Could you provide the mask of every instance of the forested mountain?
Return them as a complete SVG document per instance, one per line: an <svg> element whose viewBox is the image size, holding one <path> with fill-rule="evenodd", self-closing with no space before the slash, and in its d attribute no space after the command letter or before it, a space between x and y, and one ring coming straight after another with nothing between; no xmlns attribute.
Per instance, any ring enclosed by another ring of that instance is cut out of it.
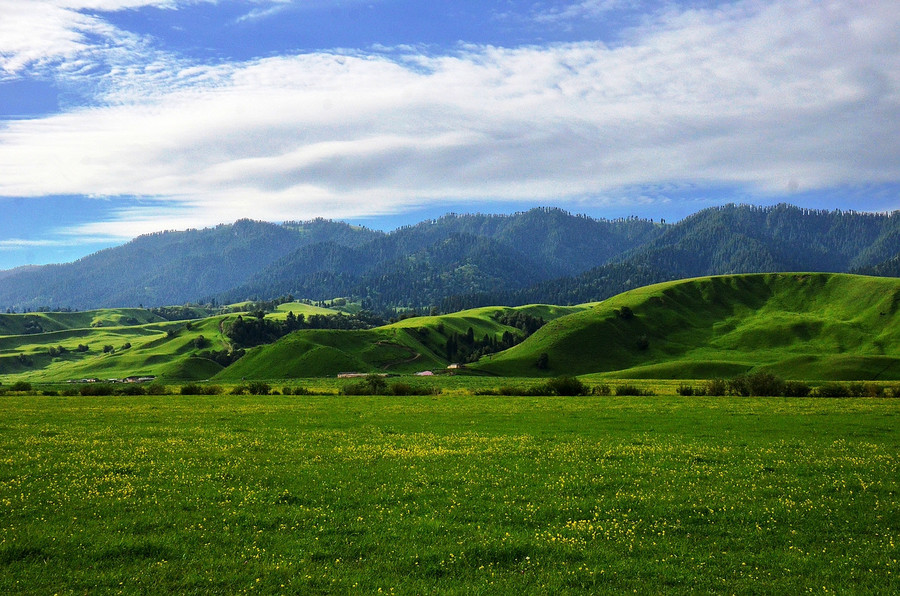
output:
<svg viewBox="0 0 900 596"><path fill-rule="evenodd" d="M835 211L808 210L786 205L762 208L758 207L728 205L723 207L707 209L667 228L658 238L624 254L613 262L593 269L578 276L540 284L522 291L457 299L454 306L476 306L485 303L522 304L538 301L560 304L573 304L603 299L629 289L664 281L709 275L787 271L834 272L861 271L885 261L900 250L900 211L888 215ZM890 274L886 264L882 269L871 269L872 274Z"/></svg>
<svg viewBox="0 0 900 596"><path fill-rule="evenodd" d="M879 275L896 274L896 257L900 251L900 211L889 215L805 210L787 205L763 208L733 205L703 210L673 225L631 218L608 221L573 215L559 209L541 208L511 215L453 214L383 233L324 220L277 225L246 220L209 229L145 235L123 246L102 251L73 263L0 272L0 308L35 309L43 306L80 308L176 304L201 301L235 302L250 299L265 300L288 294L318 300L341 296L358 300L371 309L439 306L446 311L485 305L540 303L573 304L603 299L628 289L666 280L720 274L786 271L866 272Z"/></svg>
<svg viewBox="0 0 900 596"><path fill-rule="evenodd" d="M858 268L851 272L864 275L880 276L883 277L900 277L900 253L898 255L874 266Z"/></svg>
<svg viewBox="0 0 900 596"><path fill-rule="evenodd" d="M249 298L261 299L290 294L318 300L339 296L351 296L378 310L399 306L420 307L440 304L450 296L492 291L522 289L538 282L585 271L659 235L665 228L645 220L634 219L607 221L572 215L557 209L535 209L510 216L484 215L450 215L402 228L354 249L323 243L304 247L277 261L240 286L216 297L221 302L233 302Z"/></svg>
<svg viewBox="0 0 900 596"><path fill-rule="evenodd" d="M139 237L125 245L101 251L72 263L14 270L0 283L0 307L17 309L33 309L45 306L52 307L93 308L181 304L234 287L283 255L310 243L333 237L354 246L369 241L380 233L326 220L318 220L285 226L247 220L241 220L232 225L221 225L210 229L155 233Z"/></svg>

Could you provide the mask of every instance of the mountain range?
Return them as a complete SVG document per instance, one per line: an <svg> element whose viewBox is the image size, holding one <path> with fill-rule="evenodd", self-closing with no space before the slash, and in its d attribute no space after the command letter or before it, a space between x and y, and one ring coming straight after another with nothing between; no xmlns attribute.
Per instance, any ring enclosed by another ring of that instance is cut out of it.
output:
<svg viewBox="0 0 900 596"><path fill-rule="evenodd" d="M77 309L171 305L192 302L232 303L249 299L266 300L288 295L315 300L348 297L373 310L438 307L446 311L491 304L513 305L531 303L575 304L599 300L639 286L676 279L719 274L789 271L856 272L878 275L896 276L900 250L900 211L887 214L810 210L787 205L768 207L730 205L702 210L679 222L670 224L635 218L611 220L596 219L553 208L538 208L512 215L450 214L387 233L324 219L278 224L247 220L206 229L149 234L67 264L27 267L0 272L0 308L20 311L63 307Z"/></svg>

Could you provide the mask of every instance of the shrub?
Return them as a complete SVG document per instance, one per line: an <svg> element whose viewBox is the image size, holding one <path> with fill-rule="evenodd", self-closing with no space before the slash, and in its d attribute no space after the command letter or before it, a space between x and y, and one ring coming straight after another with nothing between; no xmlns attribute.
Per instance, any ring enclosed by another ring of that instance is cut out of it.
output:
<svg viewBox="0 0 900 596"><path fill-rule="evenodd" d="M251 395L267 395L270 393L271 389L267 383L259 381L255 381L248 384L248 390Z"/></svg>
<svg viewBox="0 0 900 596"><path fill-rule="evenodd" d="M866 386L862 383L850 383L847 387L848 391L852 397L863 397L868 395Z"/></svg>
<svg viewBox="0 0 900 596"><path fill-rule="evenodd" d="M548 393L563 396L570 396L587 395L589 392L588 388L583 382L576 378L572 377L563 376L552 379L546 383Z"/></svg>
<svg viewBox="0 0 900 596"><path fill-rule="evenodd" d="M340 391L345 395L382 395L387 393L388 389L387 383L381 375L373 374L368 374L364 380L358 382L345 385Z"/></svg>
<svg viewBox="0 0 900 596"><path fill-rule="evenodd" d="M146 391L147 395L164 395L168 392L165 386L161 384L154 383L147 386Z"/></svg>
<svg viewBox="0 0 900 596"><path fill-rule="evenodd" d="M808 384L797 381L789 381L785 383L783 394L786 397L805 397L809 396L811 389Z"/></svg>
<svg viewBox="0 0 900 596"><path fill-rule="evenodd" d="M83 396L109 396L114 395L114 390L111 385L105 384L92 383L83 385L79 389L79 393Z"/></svg>
<svg viewBox="0 0 900 596"><path fill-rule="evenodd" d="M649 339L647 335L641 335L638 339L636 343L637 348L642 351L649 349Z"/></svg>
<svg viewBox="0 0 900 596"><path fill-rule="evenodd" d="M133 383L129 383L124 385L117 390L117 394L121 395L132 396L140 396L146 394L146 390L142 386Z"/></svg>
<svg viewBox="0 0 900 596"><path fill-rule="evenodd" d="M219 395L222 391L221 387L214 385L203 386L196 383L190 383L181 387L180 391L181 395Z"/></svg>
<svg viewBox="0 0 900 596"><path fill-rule="evenodd" d="M417 395L421 393L417 389L410 385L405 383L398 383L400 382L390 384L389 389L390 394L397 396L408 396Z"/></svg>
<svg viewBox="0 0 900 596"><path fill-rule="evenodd" d="M785 381L773 374L760 371L747 376L747 382L751 396L780 396L784 395L785 389Z"/></svg>
<svg viewBox="0 0 900 596"><path fill-rule="evenodd" d="M694 393L700 394L696 392L693 386L687 385L682 384L677 387L676 391L678 395L685 396L692 396L696 394Z"/></svg>
<svg viewBox="0 0 900 596"><path fill-rule="evenodd" d="M885 388L884 386L873 383L868 383L865 387L866 396L871 397L885 397Z"/></svg>
<svg viewBox="0 0 900 596"><path fill-rule="evenodd" d="M55 390L44 390L41 395L50 397L59 395L59 392Z"/></svg>
<svg viewBox="0 0 900 596"><path fill-rule="evenodd" d="M592 391L592 395L607 396L611 394L611 387L607 384L602 384L593 387Z"/></svg>
<svg viewBox="0 0 900 596"><path fill-rule="evenodd" d="M624 320L629 320L633 318L634 314L631 308L627 306L622 306L621 308L616 310L615 312L618 317Z"/></svg>
<svg viewBox="0 0 900 596"><path fill-rule="evenodd" d="M845 385L838 383L827 383L818 387L813 391L813 395L820 397L837 398L850 397L850 391Z"/></svg>
<svg viewBox="0 0 900 596"><path fill-rule="evenodd" d="M620 385L615 388L615 396L650 396L654 394L651 392L632 385L626 384L624 385Z"/></svg>
<svg viewBox="0 0 900 596"><path fill-rule="evenodd" d="M746 376L744 374L727 380L727 393L730 395L746 397L750 395L750 385Z"/></svg>
<svg viewBox="0 0 900 596"><path fill-rule="evenodd" d="M231 395L244 395L249 393L249 388L245 385L240 385L233 387L229 393Z"/></svg>
<svg viewBox="0 0 900 596"><path fill-rule="evenodd" d="M703 395L710 396L725 396L727 389L727 385L726 381L720 378L715 378L707 381L702 389Z"/></svg>
<svg viewBox="0 0 900 596"><path fill-rule="evenodd" d="M32 391L32 385L28 382L22 381L18 381L9 387L10 391L24 392L28 392Z"/></svg>

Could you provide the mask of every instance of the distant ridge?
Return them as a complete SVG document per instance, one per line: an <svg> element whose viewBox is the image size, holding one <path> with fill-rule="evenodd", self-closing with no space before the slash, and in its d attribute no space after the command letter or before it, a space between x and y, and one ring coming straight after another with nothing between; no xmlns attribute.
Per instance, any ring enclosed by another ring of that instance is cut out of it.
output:
<svg viewBox="0 0 900 596"><path fill-rule="evenodd" d="M885 214L809 210L786 205L763 207L731 205L703 210L673 225L635 218L611 220L594 219L553 208L537 208L511 215L451 214L385 233L327 220L274 224L245 220L208 229L144 235L122 246L101 251L72 263L0 272L0 309L142 307L201 302L229 303L249 299L267 300L285 295L320 300L346 296L373 310L437 307L446 312L487 305L517 305L533 303L575 304L599 300L629 289L668 280L718 274L789 271L864 272L880 275L897 275L896 257L900 252L900 212Z"/></svg>

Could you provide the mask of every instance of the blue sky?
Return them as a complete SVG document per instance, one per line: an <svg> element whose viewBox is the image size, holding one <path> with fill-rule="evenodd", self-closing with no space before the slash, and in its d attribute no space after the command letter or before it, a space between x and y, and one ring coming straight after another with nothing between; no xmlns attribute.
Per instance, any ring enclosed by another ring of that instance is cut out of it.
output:
<svg viewBox="0 0 900 596"><path fill-rule="evenodd" d="M326 216L386 229L452 211L511 212L548 204L599 217L637 216L673 221L708 206L732 202L767 204L786 202L814 208L883 211L900 209L900 15L895 0L770 1L496 0L442 2L383 0L0 0L0 268L69 261L151 231L205 227L246 217L276 222Z"/></svg>

